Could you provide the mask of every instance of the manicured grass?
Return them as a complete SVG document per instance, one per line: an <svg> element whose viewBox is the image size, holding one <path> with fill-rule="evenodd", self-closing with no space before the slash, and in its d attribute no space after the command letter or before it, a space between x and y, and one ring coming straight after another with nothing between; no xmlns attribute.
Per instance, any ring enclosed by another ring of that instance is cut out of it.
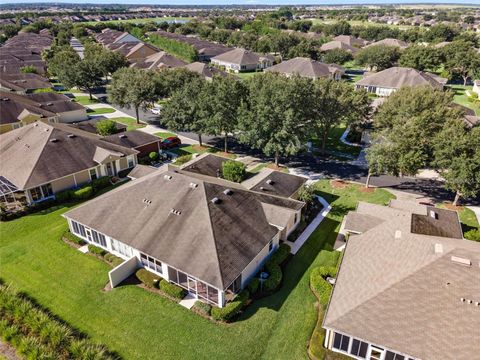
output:
<svg viewBox="0 0 480 360"><path fill-rule="evenodd" d="M361 150L361 147L347 145L340 141L340 139L347 127L346 125L342 124L331 129L328 135L326 149L335 152L343 153L355 156L358 156ZM312 141L314 145L320 148L322 143L317 139L313 139Z"/></svg>
<svg viewBox="0 0 480 360"><path fill-rule="evenodd" d="M245 80L249 79L258 74L262 74L262 72L242 72L234 74L240 78L240 79Z"/></svg>
<svg viewBox="0 0 480 360"><path fill-rule="evenodd" d="M169 132L157 132L159 133L155 133L154 135L159 137L163 140L162 141L169 137L173 137L177 136L176 134Z"/></svg>
<svg viewBox="0 0 480 360"><path fill-rule="evenodd" d="M135 118L127 117L114 117L116 118L111 118L111 120L127 125L127 131L135 130L147 126L144 124L137 124L136 120Z"/></svg>
<svg viewBox="0 0 480 360"><path fill-rule="evenodd" d="M83 105L88 105L95 104L99 103L98 99L94 98L90 99L89 96L75 96L74 100L79 103ZM72 91L67 91L70 92Z"/></svg>
<svg viewBox="0 0 480 360"><path fill-rule="evenodd" d="M99 108L91 109L87 110L87 111L89 115L97 115L113 113L117 110L116 109L108 107L104 108Z"/></svg>
<svg viewBox="0 0 480 360"><path fill-rule="evenodd" d="M202 154L208 151L209 147L204 146L200 147L199 145L190 145L184 144L179 147L171 150L170 151L177 154L179 156L191 154Z"/></svg>
<svg viewBox="0 0 480 360"><path fill-rule="evenodd" d="M370 193L361 192L355 184L343 189L332 189L327 179L316 183L317 192L332 203L333 208L330 213L297 254L286 266L284 281L280 290L273 295L257 301L250 305L238 321L228 326L212 323L173 302L134 286L122 286L107 292L102 291L108 280L109 265L95 258L81 253L61 241L60 237L67 227L66 222L60 215L72 206L61 206L52 211L34 214L13 221L0 224L0 256L2 260L0 275L7 283L13 283L18 289L27 293L60 317L118 353L125 359L228 359L308 359L306 347L317 320L316 299L309 287L310 270L316 266L337 264L339 253L324 251L334 243L343 215L349 210L354 209L358 200L385 203L393 196L383 189L377 189Z"/></svg>
<svg viewBox="0 0 480 360"><path fill-rule="evenodd" d="M476 103L469 101L469 97L466 94L466 90L468 90L472 93L472 86L452 85L447 85L454 93L454 102L461 105L471 109L475 111L477 116L480 116L480 101L477 101Z"/></svg>

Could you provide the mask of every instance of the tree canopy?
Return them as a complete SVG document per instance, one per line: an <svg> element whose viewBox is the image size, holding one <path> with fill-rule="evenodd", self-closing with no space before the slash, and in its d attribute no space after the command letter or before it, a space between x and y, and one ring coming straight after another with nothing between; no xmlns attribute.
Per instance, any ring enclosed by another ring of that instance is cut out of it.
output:
<svg viewBox="0 0 480 360"><path fill-rule="evenodd" d="M358 52L355 58L356 62L360 65L365 66L367 69L379 71L389 68L395 65L400 56L400 52L398 48L393 46L375 45L364 48Z"/></svg>

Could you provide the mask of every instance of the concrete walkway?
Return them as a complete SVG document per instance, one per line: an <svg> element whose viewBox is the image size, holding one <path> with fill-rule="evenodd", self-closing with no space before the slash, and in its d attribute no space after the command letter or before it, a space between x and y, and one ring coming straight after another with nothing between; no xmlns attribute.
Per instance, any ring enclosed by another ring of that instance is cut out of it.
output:
<svg viewBox="0 0 480 360"><path fill-rule="evenodd" d="M196 301L197 301L196 297L190 293L186 293L188 294L178 303L182 306L188 309L191 309Z"/></svg>
<svg viewBox="0 0 480 360"><path fill-rule="evenodd" d="M340 138L340 141L345 144L349 146L361 147L362 146L361 144L353 143L350 142L346 140L347 137L350 131L350 127L348 126Z"/></svg>
<svg viewBox="0 0 480 360"><path fill-rule="evenodd" d="M475 213L478 223L480 224L480 206L467 206L467 208L471 210Z"/></svg>
<svg viewBox="0 0 480 360"><path fill-rule="evenodd" d="M328 214L330 212L331 208L330 204L323 198L317 195L316 196L317 200L322 204L323 208L321 212L315 218L306 228L298 238L295 242L285 241L291 248L291 253L295 255L300 249L310 236L320 224L323 220Z"/></svg>

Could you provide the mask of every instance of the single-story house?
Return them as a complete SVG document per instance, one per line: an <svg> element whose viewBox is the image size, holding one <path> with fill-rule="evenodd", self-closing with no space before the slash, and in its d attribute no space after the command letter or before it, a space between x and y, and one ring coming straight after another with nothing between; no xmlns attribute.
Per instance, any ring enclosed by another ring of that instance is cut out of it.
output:
<svg viewBox="0 0 480 360"><path fill-rule="evenodd" d="M137 130L131 130L133 131L128 131L110 135L105 137L104 140L109 142L115 144L132 149L138 150L138 157L142 157L147 156L152 152L158 153L160 150L160 144L162 140L158 137L154 135L141 131Z"/></svg>
<svg viewBox="0 0 480 360"><path fill-rule="evenodd" d="M347 51L352 54L356 54L360 49L356 47L350 45L341 41L334 40L324 44L320 47L320 51L325 52L327 52L336 49L341 49Z"/></svg>
<svg viewBox="0 0 480 360"><path fill-rule="evenodd" d="M374 42L368 45L365 46L367 47L376 46L380 45L387 46L397 47L401 49L405 49L409 44L404 41L392 38L387 38L376 42Z"/></svg>
<svg viewBox="0 0 480 360"><path fill-rule="evenodd" d="M333 38L334 41L339 41L348 45L352 47L356 47L360 48L368 44L368 41L367 41L363 39L348 35L340 35Z"/></svg>
<svg viewBox="0 0 480 360"><path fill-rule="evenodd" d="M339 80L346 71L341 66L334 64L326 64L309 58L301 57L297 57L289 60L284 61L265 70L268 72L274 72L283 74L287 76L299 75L300 76L315 79L323 77Z"/></svg>
<svg viewBox="0 0 480 360"><path fill-rule="evenodd" d="M225 72L215 67L214 67L202 62L194 62L187 65L185 65L185 68L193 72L195 72L199 74L203 77L208 81L212 80L214 76L219 76L224 77L229 75Z"/></svg>
<svg viewBox="0 0 480 360"><path fill-rule="evenodd" d="M3 74L0 78L0 90L5 91L14 92L18 94L25 94L33 92L34 90L47 89L51 89L52 85L48 79L44 77L37 74L31 73L15 73L13 74Z"/></svg>
<svg viewBox="0 0 480 360"><path fill-rule="evenodd" d="M96 40L101 44L106 45L116 43L136 43L141 42L139 39L132 35L127 32L123 32L113 29L107 28L103 29L101 33L95 35Z"/></svg>
<svg viewBox="0 0 480 360"><path fill-rule="evenodd" d="M88 118L85 107L77 103L73 102L67 97L63 95L54 93L43 93L23 95L8 92L0 91L0 135L12 130L26 125L36 121L41 121L49 123L82 121Z"/></svg>
<svg viewBox="0 0 480 360"><path fill-rule="evenodd" d="M240 48L237 48L232 50L211 58L211 63L230 72L243 72L261 70L271 67L274 62L274 57L267 54L258 54L248 50Z"/></svg>
<svg viewBox="0 0 480 360"><path fill-rule="evenodd" d="M468 360L478 358L480 339L480 243L463 239L458 213L404 201L392 201L389 207L359 202L357 211L348 213L342 226L349 235L323 323L326 332L324 347L356 359L404 360L409 359L445 359Z"/></svg>
<svg viewBox="0 0 480 360"><path fill-rule="evenodd" d="M39 121L0 135L0 182L10 184L7 189L0 186L0 201L7 203L23 202L29 204L51 198L59 191L78 187L95 179L105 176L116 176L119 171L134 167L137 163L137 157L138 151L105 141L101 136L89 133L72 127L66 124L53 123L49 124Z"/></svg>
<svg viewBox="0 0 480 360"><path fill-rule="evenodd" d="M356 89L364 89L379 96L388 96L397 90L402 87L430 86L434 88L442 89L446 83L448 81L434 74L420 71L412 68L400 67L392 67L377 73L373 73L365 76L355 84Z"/></svg>
<svg viewBox="0 0 480 360"><path fill-rule="evenodd" d="M131 67L146 69L151 69L153 70L158 69L171 68L182 67L186 65L184 61L163 51L159 51L152 54L142 59L138 59L132 62Z"/></svg>
<svg viewBox="0 0 480 360"><path fill-rule="evenodd" d="M195 297L210 304L222 307L248 284L279 244L280 230L275 224L277 217L282 217L282 204L271 205L254 192L228 181L172 169L165 166L155 171L147 171L129 183L88 202L64 214L72 232L89 243L94 244L130 262L135 259L136 267L143 267L161 277L187 290ZM288 203L294 203L301 208L303 203L289 199L283 199Z"/></svg>
<svg viewBox="0 0 480 360"><path fill-rule="evenodd" d="M136 60L143 59L151 55L156 54L159 50L152 45L142 42L136 41L138 42L117 42L110 44L104 46L109 50L122 54L125 58L131 62L135 62Z"/></svg>

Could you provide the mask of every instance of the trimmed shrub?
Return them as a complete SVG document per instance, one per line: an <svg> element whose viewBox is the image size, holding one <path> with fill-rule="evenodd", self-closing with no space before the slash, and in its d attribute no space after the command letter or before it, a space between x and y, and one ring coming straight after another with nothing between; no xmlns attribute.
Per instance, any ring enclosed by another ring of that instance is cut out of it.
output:
<svg viewBox="0 0 480 360"><path fill-rule="evenodd" d="M94 180L92 182L92 187L95 192L100 190L106 188L111 185L110 180L110 179L107 175L106 177L102 177Z"/></svg>
<svg viewBox="0 0 480 360"><path fill-rule="evenodd" d="M71 190L63 190L65 191L61 191L55 194L55 199L59 202L61 203L66 202L72 199L73 197L73 191Z"/></svg>
<svg viewBox="0 0 480 360"><path fill-rule="evenodd" d="M85 241L72 233L68 230L63 234L63 236L64 238L73 243L79 245L84 245L85 243Z"/></svg>
<svg viewBox="0 0 480 360"><path fill-rule="evenodd" d="M464 235L465 239L476 241L480 241L480 228L476 228L478 229L472 229L466 232L465 233Z"/></svg>
<svg viewBox="0 0 480 360"><path fill-rule="evenodd" d="M86 199L90 198L93 194L93 187L90 185L88 185L73 191L73 198L76 199Z"/></svg>
<svg viewBox="0 0 480 360"><path fill-rule="evenodd" d="M182 299L184 298L186 294L186 290L182 288L163 279L161 279L159 285L159 289L166 294L174 298L178 299Z"/></svg>
<svg viewBox="0 0 480 360"><path fill-rule="evenodd" d="M313 269L310 275L310 285L312 289L316 294L319 299L320 303L325 307L328 303L332 287L325 279L327 277L335 277L337 272L337 267L325 266L323 267L318 267Z"/></svg>
<svg viewBox="0 0 480 360"><path fill-rule="evenodd" d="M241 182L245 179L246 173L246 168L245 164L242 163L237 161L232 160L228 160L222 164L222 174L223 178L229 181L240 183Z"/></svg>
<svg viewBox="0 0 480 360"><path fill-rule="evenodd" d="M194 311L206 316L210 316L210 311L211 313L212 306L208 304L198 300L194 303L193 309Z"/></svg>
<svg viewBox="0 0 480 360"><path fill-rule="evenodd" d="M279 247L276 251L265 264L265 268L269 274L269 276L263 284L263 291L268 292L272 292L276 290L280 285L283 277L282 270L280 265L283 264L290 255L290 248L287 244L283 243Z"/></svg>
<svg viewBox="0 0 480 360"><path fill-rule="evenodd" d="M268 262L273 263L280 265L284 263L290 255L291 247L285 243L281 243L278 248L268 261Z"/></svg>
<svg viewBox="0 0 480 360"><path fill-rule="evenodd" d="M150 152L148 156L151 161L155 161L157 160L159 156L157 152Z"/></svg>
<svg viewBox="0 0 480 360"><path fill-rule="evenodd" d="M90 244L89 243L88 248L89 252L95 255L97 255L103 257L107 252L103 249L94 245Z"/></svg>
<svg viewBox="0 0 480 360"><path fill-rule="evenodd" d="M231 302L227 303L225 307L221 308L217 307L212 307L211 314L214 319L218 321L227 321L225 322L231 321L234 317L238 315L242 309L249 298L249 294L248 290L244 290Z"/></svg>
<svg viewBox="0 0 480 360"><path fill-rule="evenodd" d="M146 286L150 288L152 288L156 287L160 278L156 275L143 268L141 268L136 271L135 275L139 281L140 281Z"/></svg>
<svg viewBox="0 0 480 360"><path fill-rule="evenodd" d="M114 255L110 253L106 253L108 254L105 254L104 259L114 267L115 267L124 262L125 261L121 258Z"/></svg>
<svg viewBox="0 0 480 360"><path fill-rule="evenodd" d="M192 159L192 155L191 154L187 154L187 155L178 156L175 160L175 165L182 165L191 160Z"/></svg>
<svg viewBox="0 0 480 360"><path fill-rule="evenodd" d="M259 289L260 281L258 278L252 278L247 287L248 290L251 295L255 294L258 290Z"/></svg>

